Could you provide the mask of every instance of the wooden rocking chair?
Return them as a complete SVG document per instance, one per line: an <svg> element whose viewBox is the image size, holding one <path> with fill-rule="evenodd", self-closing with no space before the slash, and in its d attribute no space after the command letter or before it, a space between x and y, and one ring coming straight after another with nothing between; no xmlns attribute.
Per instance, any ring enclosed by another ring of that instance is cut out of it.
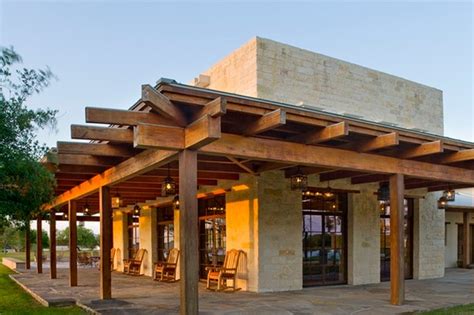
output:
<svg viewBox="0 0 474 315"><path fill-rule="evenodd" d="M111 248L110 258L111 262L111 269L112 271L116 269L114 269L114 264L115 258L116 248ZM100 262L98 261L95 262L98 263L98 270L100 270Z"/></svg>
<svg viewBox="0 0 474 315"><path fill-rule="evenodd" d="M163 281L167 281L172 282L176 281L176 271L180 253L179 249L174 248L170 250L166 263L165 261L155 263L154 273L154 280Z"/></svg>
<svg viewBox="0 0 474 315"><path fill-rule="evenodd" d="M142 262L146 251L145 249L139 249L135 255L133 259L125 259L123 260L124 266L123 272L127 274L134 275L140 275Z"/></svg>
<svg viewBox="0 0 474 315"><path fill-rule="evenodd" d="M207 281L207 289L211 289L211 283L216 283L215 291L222 291L226 289L230 288L234 291L239 290L236 286L236 281L237 271L238 265L242 251L240 250L232 249L226 253L223 266L221 267L213 267L207 268L208 272ZM232 280L232 286L227 286L227 280Z"/></svg>

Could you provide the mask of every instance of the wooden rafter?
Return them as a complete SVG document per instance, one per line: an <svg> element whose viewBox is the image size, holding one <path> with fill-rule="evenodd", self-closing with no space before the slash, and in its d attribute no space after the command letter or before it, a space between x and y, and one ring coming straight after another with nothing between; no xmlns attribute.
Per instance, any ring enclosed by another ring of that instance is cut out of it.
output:
<svg viewBox="0 0 474 315"><path fill-rule="evenodd" d="M159 113L163 116L174 121L177 125L183 127L187 125L187 120L183 112L176 106L165 96L159 92L149 85L142 85L142 101L148 105L154 110Z"/></svg>
<svg viewBox="0 0 474 315"><path fill-rule="evenodd" d="M440 139L435 141L429 142L421 144L413 148L407 150L401 154L401 157L406 159L415 158L431 155L441 153L445 150L444 149L443 143Z"/></svg>
<svg viewBox="0 0 474 315"><path fill-rule="evenodd" d="M362 172L343 170L337 170L337 171L322 173L320 174L319 179L321 182L335 180L341 179L354 177L357 176L365 175L368 173Z"/></svg>
<svg viewBox="0 0 474 315"><path fill-rule="evenodd" d="M298 135L292 138L292 140L305 143L306 144L316 144L329 141L338 139L348 135L349 133L349 124L344 121L342 122L336 123L315 131L310 132L302 135Z"/></svg>
<svg viewBox="0 0 474 315"><path fill-rule="evenodd" d="M370 183L377 182L384 182L389 180L387 179L389 179L387 174L370 174L368 175L359 176L353 177L351 179L351 184L353 185Z"/></svg>
<svg viewBox="0 0 474 315"><path fill-rule="evenodd" d="M169 120L165 119L161 116L155 113L151 112L141 112L137 111L123 110L104 108L86 107L85 111L86 119L86 123L97 123L117 125L135 125L143 123L156 124L169 124Z"/></svg>
<svg viewBox="0 0 474 315"><path fill-rule="evenodd" d="M286 112L280 109L278 109L267 113L254 122L244 128L243 135L250 136L262 133L279 127L286 124Z"/></svg>
<svg viewBox="0 0 474 315"><path fill-rule="evenodd" d="M237 159L231 156L227 156L228 159L234 163L239 167L248 173L254 175L256 174L252 169L248 167L243 163Z"/></svg>
<svg viewBox="0 0 474 315"><path fill-rule="evenodd" d="M59 154L66 154L89 155L99 156L120 157L128 157L132 156L138 152L129 146L105 143L92 143L70 142L57 142L57 149Z"/></svg>
<svg viewBox="0 0 474 315"><path fill-rule="evenodd" d="M357 147L360 152L368 152L391 147L399 145L399 133L397 132L394 132L390 133L374 137L374 138L366 142L361 144Z"/></svg>
<svg viewBox="0 0 474 315"><path fill-rule="evenodd" d="M474 161L474 149L465 149L467 150L462 150L457 152L451 153L442 158L440 162L444 164L457 163L457 162Z"/></svg>
<svg viewBox="0 0 474 315"><path fill-rule="evenodd" d="M225 114L227 110L227 102L225 98L223 97L218 97L208 103L194 114L191 121L195 121L199 119L204 116L208 115L214 118L219 117Z"/></svg>
<svg viewBox="0 0 474 315"><path fill-rule="evenodd" d="M121 160L119 160L108 158L90 155L86 155L64 154L58 154L58 164L75 165L94 166L98 166L109 167L114 165Z"/></svg>
<svg viewBox="0 0 474 315"><path fill-rule="evenodd" d="M131 143L133 142L133 131L129 129L109 128L103 127L89 126L75 125L71 125L71 138L76 139L95 140L116 142Z"/></svg>

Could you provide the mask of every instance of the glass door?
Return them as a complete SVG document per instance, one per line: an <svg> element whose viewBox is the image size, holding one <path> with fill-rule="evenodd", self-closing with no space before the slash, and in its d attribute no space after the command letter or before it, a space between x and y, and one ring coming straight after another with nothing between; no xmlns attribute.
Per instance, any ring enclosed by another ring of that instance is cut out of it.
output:
<svg viewBox="0 0 474 315"><path fill-rule="evenodd" d="M309 286L338 284L342 284L347 282L346 273L346 263L347 259L346 248L346 223L347 195L334 193L326 194L322 192L314 192L308 191L303 194L303 286Z"/></svg>
<svg viewBox="0 0 474 315"><path fill-rule="evenodd" d="M386 281L390 280L390 206L388 202L380 202L380 275L381 281ZM405 199L404 204L405 219L404 222L404 244L405 278L409 279L413 278L413 219L414 199Z"/></svg>

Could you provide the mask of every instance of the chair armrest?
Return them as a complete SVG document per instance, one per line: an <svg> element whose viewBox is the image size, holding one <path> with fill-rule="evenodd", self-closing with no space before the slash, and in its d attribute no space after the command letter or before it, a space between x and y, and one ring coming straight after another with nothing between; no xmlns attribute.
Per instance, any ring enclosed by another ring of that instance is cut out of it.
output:
<svg viewBox="0 0 474 315"><path fill-rule="evenodd" d="M223 268L221 267L216 267L208 266L210 267L205 267L205 271L212 272L217 272L223 270Z"/></svg>

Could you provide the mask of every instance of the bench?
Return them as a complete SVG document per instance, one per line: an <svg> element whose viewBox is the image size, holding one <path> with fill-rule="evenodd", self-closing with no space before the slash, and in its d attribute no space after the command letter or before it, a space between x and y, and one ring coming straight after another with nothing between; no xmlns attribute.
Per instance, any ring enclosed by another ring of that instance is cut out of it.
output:
<svg viewBox="0 0 474 315"><path fill-rule="evenodd" d="M9 268L13 270L25 270L26 268L26 263L23 261L18 259L6 257L5 256L2 260L2 264Z"/></svg>

